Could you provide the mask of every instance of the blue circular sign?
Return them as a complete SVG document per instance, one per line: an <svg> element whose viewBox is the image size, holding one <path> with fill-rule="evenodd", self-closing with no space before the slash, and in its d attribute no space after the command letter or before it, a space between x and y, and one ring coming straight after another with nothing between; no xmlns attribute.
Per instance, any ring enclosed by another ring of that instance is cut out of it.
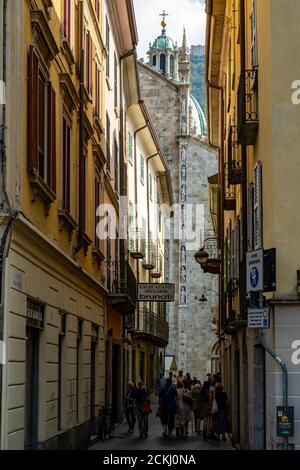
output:
<svg viewBox="0 0 300 470"><path fill-rule="evenodd" d="M258 286L259 280L259 272L257 268L255 267L253 267L251 271L250 278L251 285L254 289L255 288Z"/></svg>

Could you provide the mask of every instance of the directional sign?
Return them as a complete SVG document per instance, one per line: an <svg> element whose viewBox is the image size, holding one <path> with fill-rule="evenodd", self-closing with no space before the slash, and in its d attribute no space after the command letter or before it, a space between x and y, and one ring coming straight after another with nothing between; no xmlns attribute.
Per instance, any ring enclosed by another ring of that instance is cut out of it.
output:
<svg viewBox="0 0 300 470"><path fill-rule="evenodd" d="M251 329L266 329L270 328L270 318L269 311L268 307L263 309L248 309L248 328Z"/></svg>
<svg viewBox="0 0 300 470"><path fill-rule="evenodd" d="M263 291L264 286L263 282L264 260L264 253L263 249L255 251L249 252L247 254L247 293L254 292Z"/></svg>
<svg viewBox="0 0 300 470"><path fill-rule="evenodd" d="M294 407L277 407L277 436L280 437L294 437Z"/></svg>
<svg viewBox="0 0 300 470"><path fill-rule="evenodd" d="M146 302L144 301L153 302L170 302L174 301L174 294L175 286L174 284L166 283L162 284L158 283L138 283L138 289L137 300L140 302Z"/></svg>

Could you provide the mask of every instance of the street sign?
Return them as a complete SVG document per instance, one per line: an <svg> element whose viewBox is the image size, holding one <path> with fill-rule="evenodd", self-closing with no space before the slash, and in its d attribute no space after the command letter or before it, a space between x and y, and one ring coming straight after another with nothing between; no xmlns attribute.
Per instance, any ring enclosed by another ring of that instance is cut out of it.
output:
<svg viewBox="0 0 300 470"><path fill-rule="evenodd" d="M161 284L157 283L139 283L138 286L137 297L137 301L142 302L170 302L174 301L175 289L175 285L168 283Z"/></svg>
<svg viewBox="0 0 300 470"><path fill-rule="evenodd" d="M264 250L262 249L254 251L247 253L247 293L263 291L264 285L263 281L264 259Z"/></svg>
<svg viewBox="0 0 300 470"><path fill-rule="evenodd" d="M263 309L248 309L248 328L251 329L266 329L270 328L270 318L269 311L268 307Z"/></svg>
<svg viewBox="0 0 300 470"><path fill-rule="evenodd" d="M294 437L294 407L277 407L277 436L280 437Z"/></svg>

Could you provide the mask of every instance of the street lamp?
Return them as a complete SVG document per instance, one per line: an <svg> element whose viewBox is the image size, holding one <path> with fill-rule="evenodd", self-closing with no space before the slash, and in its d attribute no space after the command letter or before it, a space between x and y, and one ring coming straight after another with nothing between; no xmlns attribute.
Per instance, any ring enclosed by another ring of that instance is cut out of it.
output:
<svg viewBox="0 0 300 470"><path fill-rule="evenodd" d="M200 297L199 302L203 302L202 303L209 301L208 300L206 296L207 292L212 292L216 294L217 295L219 295L218 292L212 289L207 289L209 290L205 290L202 294L201 299Z"/></svg>

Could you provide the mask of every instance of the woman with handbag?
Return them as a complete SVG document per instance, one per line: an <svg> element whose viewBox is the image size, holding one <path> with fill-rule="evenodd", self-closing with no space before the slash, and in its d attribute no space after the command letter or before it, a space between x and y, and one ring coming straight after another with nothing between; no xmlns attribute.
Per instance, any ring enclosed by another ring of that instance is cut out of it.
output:
<svg viewBox="0 0 300 470"><path fill-rule="evenodd" d="M137 390L135 395L136 413L138 419L140 436L138 437L141 439L148 437L148 418L151 411L151 406L148 392L145 385L141 382L139 382Z"/></svg>

